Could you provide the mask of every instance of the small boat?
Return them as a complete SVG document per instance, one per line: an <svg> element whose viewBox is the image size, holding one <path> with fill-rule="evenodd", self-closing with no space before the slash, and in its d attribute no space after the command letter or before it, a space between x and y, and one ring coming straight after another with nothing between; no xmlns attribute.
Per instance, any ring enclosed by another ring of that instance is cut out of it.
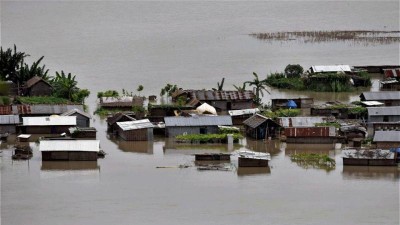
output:
<svg viewBox="0 0 400 225"><path fill-rule="evenodd" d="M256 152L252 151L245 150L237 152L239 153L238 162L238 166L241 167L268 167L268 161L271 160L271 157L269 153Z"/></svg>

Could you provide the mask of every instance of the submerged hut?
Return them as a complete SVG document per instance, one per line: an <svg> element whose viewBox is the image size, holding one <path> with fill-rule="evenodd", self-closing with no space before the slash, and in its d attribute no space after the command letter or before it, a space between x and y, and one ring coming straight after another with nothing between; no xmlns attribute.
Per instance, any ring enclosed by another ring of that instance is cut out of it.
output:
<svg viewBox="0 0 400 225"><path fill-rule="evenodd" d="M45 161L59 160L70 161L96 161L98 157L98 153L100 152L100 140L78 140L68 139L66 140L44 140L40 141L40 145L39 149L42 154L42 160Z"/></svg>
<svg viewBox="0 0 400 225"><path fill-rule="evenodd" d="M279 136L279 131L281 126L270 118L264 116L259 114L257 114L242 122L245 126L246 132L246 136L251 137L255 139L261 139L274 138L278 136Z"/></svg>
<svg viewBox="0 0 400 225"><path fill-rule="evenodd" d="M69 128L76 126L76 116L51 116L49 117L23 117L23 124L19 127L21 133L38 134L54 134L67 133Z"/></svg>
<svg viewBox="0 0 400 225"><path fill-rule="evenodd" d="M178 135L184 134L211 134L220 132L218 126L232 126L232 120L230 116L214 116L200 115L196 115L191 117L164 117L166 133L166 137L174 137Z"/></svg>
<svg viewBox="0 0 400 225"><path fill-rule="evenodd" d="M60 115L63 116L76 116L77 123L77 127L90 127L90 122L91 116L87 113L78 109L73 109L69 111L62 114Z"/></svg>
<svg viewBox="0 0 400 225"><path fill-rule="evenodd" d="M153 130L154 126L148 119L145 119L141 120L131 121L121 122L117 122L118 130L117 132L119 136L123 139L127 141L152 141L153 139Z"/></svg>
<svg viewBox="0 0 400 225"><path fill-rule="evenodd" d="M116 132L118 129L117 121L118 122L133 121L137 120L130 114L128 114L119 112L115 114L114 115L107 118L108 131L112 132Z"/></svg>
<svg viewBox="0 0 400 225"><path fill-rule="evenodd" d="M101 97L100 100L100 105L102 108L115 109L131 110L134 104L134 98L130 96L123 96L119 97Z"/></svg>

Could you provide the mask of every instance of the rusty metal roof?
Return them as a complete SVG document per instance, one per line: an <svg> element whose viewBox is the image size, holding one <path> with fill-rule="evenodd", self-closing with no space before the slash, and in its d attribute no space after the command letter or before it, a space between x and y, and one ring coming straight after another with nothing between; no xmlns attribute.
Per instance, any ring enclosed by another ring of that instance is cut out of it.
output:
<svg viewBox="0 0 400 225"><path fill-rule="evenodd" d="M192 126L215 126L222 125L231 126L232 124L232 120L230 116L226 116L226 115L222 116L206 115L194 115L196 116L188 117L180 117L182 116L175 117L164 117L165 125L167 127L176 127L183 126L181 127Z"/></svg>
<svg viewBox="0 0 400 225"><path fill-rule="evenodd" d="M185 90L184 92L188 92L191 99L196 99L200 101L219 101L217 100L225 101L227 100L232 101L251 100L255 97L253 91L245 91L241 92L237 91L224 91L204 90Z"/></svg>

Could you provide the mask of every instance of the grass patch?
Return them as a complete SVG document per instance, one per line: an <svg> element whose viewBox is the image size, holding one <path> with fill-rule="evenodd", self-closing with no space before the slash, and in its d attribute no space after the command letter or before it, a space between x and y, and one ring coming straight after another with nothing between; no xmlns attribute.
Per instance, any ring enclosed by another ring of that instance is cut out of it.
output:
<svg viewBox="0 0 400 225"><path fill-rule="evenodd" d="M176 140L181 142L198 143L227 143L227 134L188 134L184 135L180 135L176 136ZM233 136L234 142L236 143L240 140L238 139L242 139L244 137L240 134L232 134Z"/></svg>
<svg viewBox="0 0 400 225"><path fill-rule="evenodd" d="M121 111L120 109L106 109L99 107L101 108L97 108L94 113L95 114L99 115L101 117L106 117L107 115L114 114L118 112L122 112Z"/></svg>
<svg viewBox="0 0 400 225"><path fill-rule="evenodd" d="M340 128L341 127L339 123L337 122L325 122L323 123L316 123L315 126L318 127L328 127L332 126L336 128Z"/></svg>
<svg viewBox="0 0 400 225"><path fill-rule="evenodd" d="M297 154L293 154L290 156L292 161L292 162L296 162L299 166L306 169L310 168L323 169L328 170L326 171L334 170L336 165L335 160L331 158L326 154L306 153L301 153Z"/></svg>
<svg viewBox="0 0 400 225"><path fill-rule="evenodd" d="M24 104L71 104L72 102L67 99L57 97L49 96L40 96L22 97L20 96L16 98L16 101L21 103Z"/></svg>

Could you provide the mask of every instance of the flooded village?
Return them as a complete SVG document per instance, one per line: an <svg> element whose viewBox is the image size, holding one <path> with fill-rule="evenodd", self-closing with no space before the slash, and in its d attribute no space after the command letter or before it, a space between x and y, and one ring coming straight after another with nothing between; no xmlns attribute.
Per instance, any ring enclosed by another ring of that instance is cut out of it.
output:
<svg viewBox="0 0 400 225"><path fill-rule="evenodd" d="M400 79L398 2L345 1L336 2L322 1L210 2L191 1L167 2L111 1L21 2L7 1L1 3L0 98L0 223L9 225L32 224L49 225L90 224L200 224L305 224L309 225L364 224L397 225L400 220Z"/></svg>

